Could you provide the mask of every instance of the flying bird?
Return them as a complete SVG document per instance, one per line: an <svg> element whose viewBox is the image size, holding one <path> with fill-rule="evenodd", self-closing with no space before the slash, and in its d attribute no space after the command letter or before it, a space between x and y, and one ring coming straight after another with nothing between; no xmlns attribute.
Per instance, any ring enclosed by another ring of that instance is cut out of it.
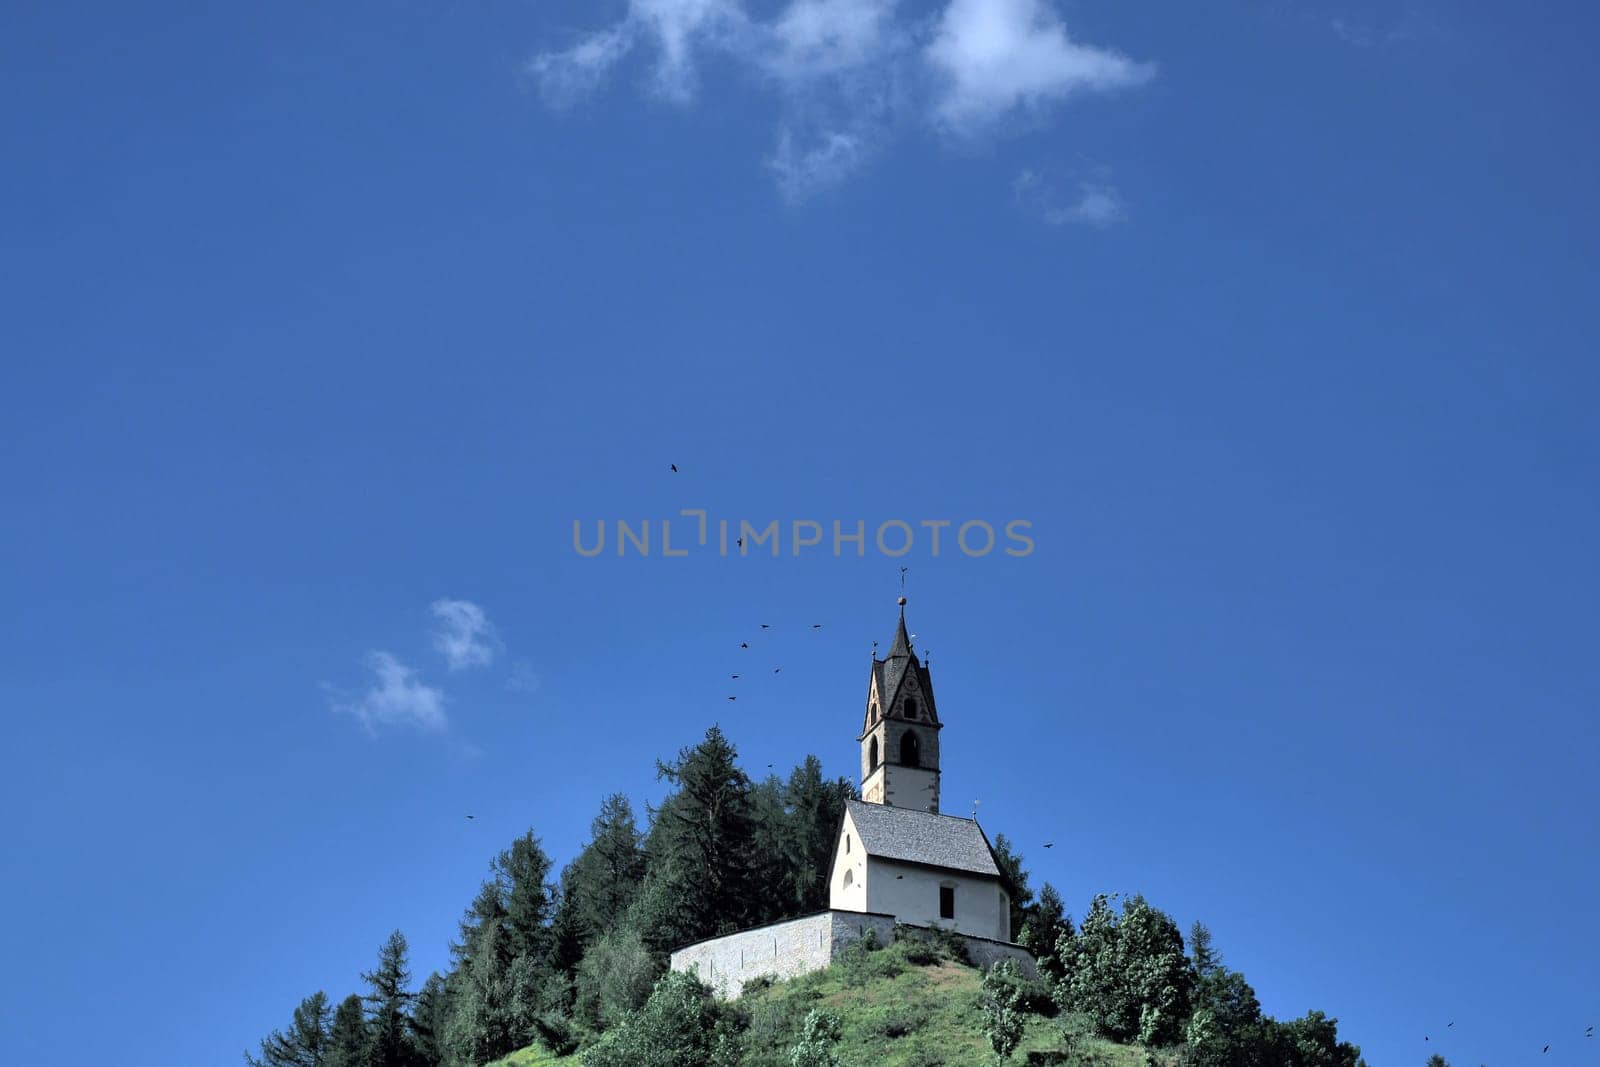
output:
<svg viewBox="0 0 1600 1067"><path fill-rule="evenodd" d="M679 468L674 464L669 464L671 473L677 473Z"/></svg>
<svg viewBox="0 0 1600 1067"><path fill-rule="evenodd" d="M1551 1046L1547 1044L1542 1048L1542 1054L1547 1053Z"/></svg>
<svg viewBox="0 0 1600 1067"><path fill-rule="evenodd" d="M1042 848L1048 849L1053 847L1053 842L1048 842L1043 844Z"/></svg>
<svg viewBox="0 0 1600 1067"><path fill-rule="evenodd" d="M737 680L740 676L738 674L734 674L730 676L733 680Z"/></svg>
<svg viewBox="0 0 1600 1067"><path fill-rule="evenodd" d="M814 630L822 629L822 624L812 624L811 628Z"/></svg>
<svg viewBox="0 0 1600 1067"><path fill-rule="evenodd" d="M736 540L736 545L742 549L743 543L742 536Z"/></svg>
<svg viewBox="0 0 1600 1067"><path fill-rule="evenodd" d="M475 820L476 816L472 814L469 814L464 817L469 820Z"/></svg>
<svg viewBox="0 0 1600 1067"><path fill-rule="evenodd" d="M773 671L774 674L780 673L781 669L782 668L774 668Z"/></svg>
<svg viewBox="0 0 1600 1067"><path fill-rule="evenodd" d="M727 699L730 701L735 701L737 698L733 695L729 695Z"/></svg>
<svg viewBox="0 0 1600 1067"><path fill-rule="evenodd" d="M743 649L748 649L749 647L748 642L741 642L739 647Z"/></svg>

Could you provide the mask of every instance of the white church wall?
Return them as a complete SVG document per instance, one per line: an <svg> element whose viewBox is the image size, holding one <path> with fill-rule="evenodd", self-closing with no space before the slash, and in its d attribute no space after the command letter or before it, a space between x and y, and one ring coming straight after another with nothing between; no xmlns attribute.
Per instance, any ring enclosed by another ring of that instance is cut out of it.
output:
<svg viewBox="0 0 1600 1067"><path fill-rule="evenodd" d="M954 871L929 868L870 857L866 862L866 898L862 910L893 915L902 923L948 929L978 937L1010 942L1009 903L996 880ZM954 919L940 917L940 888L946 886L955 888Z"/></svg>
<svg viewBox="0 0 1600 1067"><path fill-rule="evenodd" d="M866 854L853 821L847 811L836 847L829 898L829 908L848 911L865 912L870 910L866 905Z"/></svg>

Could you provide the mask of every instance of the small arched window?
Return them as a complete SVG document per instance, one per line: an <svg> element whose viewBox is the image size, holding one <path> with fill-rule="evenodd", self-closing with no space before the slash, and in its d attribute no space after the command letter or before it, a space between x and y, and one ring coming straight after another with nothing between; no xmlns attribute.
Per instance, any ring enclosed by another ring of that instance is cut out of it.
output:
<svg viewBox="0 0 1600 1067"><path fill-rule="evenodd" d="M845 851L848 855L851 851L851 839L849 834L847 833L844 840L845 846Z"/></svg>
<svg viewBox="0 0 1600 1067"><path fill-rule="evenodd" d="M847 870L844 875L842 885L842 887L848 889L853 885L853 870Z"/></svg>
<svg viewBox="0 0 1600 1067"><path fill-rule="evenodd" d="M869 770L875 770L879 764L879 748L877 738L875 737L871 739L869 746Z"/></svg>
<svg viewBox="0 0 1600 1067"><path fill-rule="evenodd" d="M902 737L900 745L900 761L902 765L912 768L920 767L920 742L915 732L908 730Z"/></svg>
<svg viewBox="0 0 1600 1067"><path fill-rule="evenodd" d="M918 705L916 699L908 698L904 704L904 717L908 719L916 719L918 716Z"/></svg>

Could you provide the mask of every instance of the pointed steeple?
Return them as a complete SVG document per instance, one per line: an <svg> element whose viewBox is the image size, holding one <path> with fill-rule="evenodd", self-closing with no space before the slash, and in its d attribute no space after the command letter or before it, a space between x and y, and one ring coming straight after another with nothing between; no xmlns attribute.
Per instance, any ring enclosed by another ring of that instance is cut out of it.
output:
<svg viewBox="0 0 1600 1067"><path fill-rule="evenodd" d="M906 597L902 596L897 600L900 610L897 631L889 653L889 657L910 657L912 653L905 621L905 606L907 602Z"/></svg>
<svg viewBox="0 0 1600 1067"><path fill-rule="evenodd" d="M873 657L863 727L858 740L862 746L862 796L869 801L938 811L939 767L938 731L942 728L934 701L931 674L915 655L905 621L905 596L898 599L900 610L894 641L885 659Z"/></svg>

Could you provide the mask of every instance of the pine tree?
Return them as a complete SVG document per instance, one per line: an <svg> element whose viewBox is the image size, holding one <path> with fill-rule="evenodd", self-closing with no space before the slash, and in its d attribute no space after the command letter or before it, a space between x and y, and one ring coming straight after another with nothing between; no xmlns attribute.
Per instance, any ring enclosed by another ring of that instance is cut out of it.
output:
<svg viewBox="0 0 1600 1067"><path fill-rule="evenodd" d="M1013 939L1019 935L1027 920L1033 895L1028 883L1028 876L1021 857L1003 833L996 836L993 849L996 863L1008 885L1010 896L1010 928Z"/></svg>
<svg viewBox="0 0 1600 1067"><path fill-rule="evenodd" d="M1028 910L1028 916L1017 936L1018 942L1035 954L1040 974L1048 981L1058 981L1064 976L1058 948L1061 938L1072 933L1071 920L1065 914L1063 901L1052 884L1046 882L1041 889L1037 900Z"/></svg>
<svg viewBox="0 0 1600 1067"><path fill-rule="evenodd" d="M361 976L370 987L364 999L368 1009L367 1067L414 1067L415 1051L411 1041L411 1020L409 1008L415 995L407 990L411 977L408 968L408 946L402 933L396 929L380 948L378 965L376 969Z"/></svg>
<svg viewBox="0 0 1600 1067"><path fill-rule="evenodd" d="M510 941L509 948L513 958L526 957L543 965L550 955L551 941L549 923L553 909L554 887L548 883L552 863L531 830L513 842L511 848L500 853L496 862L506 887L505 912L504 920Z"/></svg>
<svg viewBox="0 0 1600 1067"><path fill-rule="evenodd" d="M784 858L788 869L785 876L793 903L785 914L804 914L827 907L829 903L828 871L831 865L846 801L855 797L855 789L848 779L824 780L820 760L809 754L800 766L793 770L783 790L783 800L789 825Z"/></svg>
<svg viewBox="0 0 1600 1067"><path fill-rule="evenodd" d="M562 871L559 898L552 929L554 963L563 970L572 971L586 950L620 922L634 900L645 873L645 856L631 805L622 793L606 797L599 814L590 825L590 840L576 858Z"/></svg>
<svg viewBox="0 0 1600 1067"><path fill-rule="evenodd" d="M761 915L772 895L772 888L760 882L756 830L749 778L735 765L736 752L718 727L712 727L698 746L681 751L674 764L658 763L658 774L678 787L656 810L648 840L649 866L645 882L630 912L629 921L654 952L663 953L678 945L755 925L751 917Z"/></svg>
<svg viewBox="0 0 1600 1067"><path fill-rule="evenodd" d="M366 1067L368 1052L369 1036L361 996L352 993L340 1003L334 1013L328 1036L328 1051L324 1067Z"/></svg>
<svg viewBox="0 0 1600 1067"><path fill-rule="evenodd" d="M445 979L436 972L430 974L417 996L412 1017L413 1038L420 1062L425 1067L441 1067L445 1064L444 1033L450 1012L450 999Z"/></svg>
<svg viewBox="0 0 1600 1067"><path fill-rule="evenodd" d="M252 1067L325 1067L328 1055L328 1031L332 1010L324 992L319 991L304 999L295 1009L292 1022L287 1033L275 1031L261 1042L259 1060L245 1052L245 1061Z"/></svg>
<svg viewBox="0 0 1600 1067"><path fill-rule="evenodd" d="M1221 961L1213 946L1212 936L1209 930L1202 922L1197 921L1192 924L1190 935L1190 953L1193 971L1197 977L1202 978L1215 971L1220 965Z"/></svg>

